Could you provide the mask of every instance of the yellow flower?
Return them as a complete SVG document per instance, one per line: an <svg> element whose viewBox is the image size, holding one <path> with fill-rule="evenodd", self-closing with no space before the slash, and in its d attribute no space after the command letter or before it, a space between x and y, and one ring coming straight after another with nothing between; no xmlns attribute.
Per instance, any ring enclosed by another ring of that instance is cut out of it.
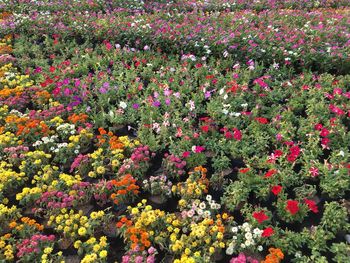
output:
<svg viewBox="0 0 350 263"><path fill-rule="evenodd" d="M86 228L82 227L81 226L78 230L78 234L82 236L84 236L85 235L87 231L86 232Z"/></svg>
<svg viewBox="0 0 350 263"><path fill-rule="evenodd" d="M100 250L100 246L101 245L97 244L93 246L93 250L94 252L98 252Z"/></svg>
<svg viewBox="0 0 350 263"><path fill-rule="evenodd" d="M215 252L215 248L214 247L210 247L209 249L209 253L212 254Z"/></svg>
<svg viewBox="0 0 350 263"><path fill-rule="evenodd" d="M99 254L100 258L106 258L107 256L107 251L106 250L102 250Z"/></svg>
<svg viewBox="0 0 350 263"><path fill-rule="evenodd" d="M99 166L99 168L98 166L96 170L98 174L104 174L105 172L105 168L103 166Z"/></svg>
<svg viewBox="0 0 350 263"><path fill-rule="evenodd" d="M48 247L44 249L44 253L47 254L49 254L54 250L50 247Z"/></svg>
<svg viewBox="0 0 350 263"><path fill-rule="evenodd" d="M79 249L80 245L81 247L82 242L79 240L78 240L74 242L74 248Z"/></svg>

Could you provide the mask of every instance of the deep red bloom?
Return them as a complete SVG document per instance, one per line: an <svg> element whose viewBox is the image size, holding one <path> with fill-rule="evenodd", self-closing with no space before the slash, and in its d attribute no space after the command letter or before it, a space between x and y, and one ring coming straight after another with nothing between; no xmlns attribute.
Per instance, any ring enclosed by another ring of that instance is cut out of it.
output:
<svg viewBox="0 0 350 263"><path fill-rule="evenodd" d="M298 156L300 152L300 150L299 146L295 145L297 146L292 146L290 149L290 153L294 155Z"/></svg>
<svg viewBox="0 0 350 263"><path fill-rule="evenodd" d="M288 200L287 202L286 209L293 215L295 215L299 210L299 202L295 200Z"/></svg>
<svg viewBox="0 0 350 263"><path fill-rule="evenodd" d="M259 212L255 212L254 211L253 216L258 222L260 224L264 221L268 220L270 218L263 212L265 211L261 211Z"/></svg>
<svg viewBox="0 0 350 263"><path fill-rule="evenodd" d="M267 124L268 123L268 119L261 117L256 117L255 120L262 124Z"/></svg>
<svg viewBox="0 0 350 263"><path fill-rule="evenodd" d="M232 139L233 137L232 133L230 131L226 131L225 134L225 138L228 139Z"/></svg>
<svg viewBox="0 0 350 263"><path fill-rule="evenodd" d="M281 156L282 156L283 152L283 151L280 150L276 150L275 149L274 154L277 158Z"/></svg>
<svg viewBox="0 0 350 263"><path fill-rule="evenodd" d="M330 139L326 138L322 138L321 143L323 145L327 147L330 141Z"/></svg>
<svg viewBox="0 0 350 263"><path fill-rule="evenodd" d="M269 170L269 171L265 173L264 178L268 178L272 176L277 173L277 170L273 169Z"/></svg>
<svg viewBox="0 0 350 263"><path fill-rule="evenodd" d="M269 227L265 229L264 228L262 235L262 237L269 237L274 234L274 232L273 228Z"/></svg>
<svg viewBox="0 0 350 263"><path fill-rule="evenodd" d="M323 125L319 123L317 124L313 127L317 130L321 130L323 127Z"/></svg>
<svg viewBox="0 0 350 263"><path fill-rule="evenodd" d="M310 210L311 211L315 213L318 213L319 211L317 206L315 202L315 201L307 199L304 199L304 201L307 205Z"/></svg>
<svg viewBox="0 0 350 263"><path fill-rule="evenodd" d="M281 191L282 190L282 186L278 185L276 185L272 187L271 190L272 193L277 196Z"/></svg>
<svg viewBox="0 0 350 263"><path fill-rule="evenodd" d="M329 133L328 129L324 128L323 128L320 133L320 136L325 137L329 135Z"/></svg>
<svg viewBox="0 0 350 263"><path fill-rule="evenodd" d="M232 129L234 130L234 136L233 134L234 139L238 140L239 142L242 138L242 134L241 131L236 128Z"/></svg>

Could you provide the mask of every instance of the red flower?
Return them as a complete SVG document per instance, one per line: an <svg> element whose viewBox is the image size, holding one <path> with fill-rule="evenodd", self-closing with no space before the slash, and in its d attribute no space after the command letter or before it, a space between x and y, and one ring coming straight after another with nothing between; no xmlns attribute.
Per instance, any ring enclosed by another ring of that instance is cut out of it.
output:
<svg viewBox="0 0 350 263"><path fill-rule="evenodd" d="M253 216L258 222L260 224L264 221L269 219L269 217L263 212L265 211L261 211L259 212L255 212L254 211Z"/></svg>
<svg viewBox="0 0 350 263"><path fill-rule="evenodd" d="M201 129L203 132L207 133L209 129L209 126L207 125L203 126L202 125Z"/></svg>
<svg viewBox="0 0 350 263"><path fill-rule="evenodd" d="M271 190L272 193L277 196L281 191L282 190L282 186L278 185L274 186L273 186Z"/></svg>
<svg viewBox="0 0 350 263"><path fill-rule="evenodd" d="M262 237L269 237L274 234L274 232L273 228L269 227L265 229L264 228L262 235Z"/></svg>
<svg viewBox="0 0 350 263"><path fill-rule="evenodd" d="M322 138L321 143L321 145L325 146L326 147L327 147L330 141L330 139L326 138Z"/></svg>
<svg viewBox="0 0 350 263"><path fill-rule="evenodd" d="M269 170L269 171L265 173L264 178L268 178L272 176L277 173L277 170L273 169Z"/></svg>
<svg viewBox="0 0 350 263"><path fill-rule="evenodd" d="M288 200L287 202L286 209L293 215L295 215L299 210L299 202L295 200Z"/></svg>
<svg viewBox="0 0 350 263"><path fill-rule="evenodd" d="M233 137L232 133L230 131L226 131L225 134L225 138L228 139L232 139Z"/></svg>
<svg viewBox="0 0 350 263"><path fill-rule="evenodd" d="M323 127L323 125L319 123L317 124L313 127L317 130L321 130Z"/></svg>
<svg viewBox="0 0 350 263"><path fill-rule="evenodd" d="M323 128L320 133L320 136L325 137L329 135L329 133L328 129L324 128Z"/></svg>
<svg viewBox="0 0 350 263"><path fill-rule="evenodd" d="M250 168L242 168L244 169L240 169L239 172L244 174L245 173L249 172L250 170Z"/></svg>
<svg viewBox="0 0 350 263"><path fill-rule="evenodd" d="M261 117L256 117L255 120L262 124L267 124L268 123L268 119Z"/></svg>
<svg viewBox="0 0 350 263"><path fill-rule="evenodd" d="M283 155L283 151L279 150L275 150L274 153L274 154L277 158Z"/></svg>
<svg viewBox="0 0 350 263"><path fill-rule="evenodd" d="M241 131L236 128L232 129L234 130L234 136L233 134L234 139L238 140L239 142L242 138L242 134Z"/></svg>
<svg viewBox="0 0 350 263"><path fill-rule="evenodd" d="M312 211L314 213L318 213L319 211L317 206L315 202L315 201L307 199L304 199L304 201L307 205L311 212Z"/></svg>

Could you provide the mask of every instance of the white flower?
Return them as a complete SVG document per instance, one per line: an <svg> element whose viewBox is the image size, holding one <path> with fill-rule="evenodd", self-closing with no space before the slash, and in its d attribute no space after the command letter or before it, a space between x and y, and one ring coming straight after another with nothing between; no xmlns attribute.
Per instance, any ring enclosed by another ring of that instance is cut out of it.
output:
<svg viewBox="0 0 350 263"><path fill-rule="evenodd" d="M253 233L256 235L260 235L261 231L260 229L256 228L253 230Z"/></svg>
<svg viewBox="0 0 350 263"><path fill-rule="evenodd" d="M229 246L228 248L227 246L226 253L228 255L232 255L233 253L233 246Z"/></svg>
<svg viewBox="0 0 350 263"><path fill-rule="evenodd" d="M227 109L223 109L222 112L223 114L227 115L228 114L228 110Z"/></svg>
<svg viewBox="0 0 350 263"><path fill-rule="evenodd" d="M247 240L251 240L252 238L252 234L249 232L248 231L245 235L245 237Z"/></svg>
<svg viewBox="0 0 350 263"><path fill-rule="evenodd" d="M244 244L245 244L245 246L249 247L251 244L252 243L248 240L246 240Z"/></svg>
<svg viewBox="0 0 350 263"><path fill-rule="evenodd" d="M233 227L232 226L231 231L234 233L238 232L238 228L237 227Z"/></svg>
<svg viewBox="0 0 350 263"><path fill-rule="evenodd" d="M202 201L199 205L199 208L204 210L206 208L206 204L203 202Z"/></svg>
<svg viewBox="0 0 350 263"><path fill-rule="evenodd" d="M338 155L344 157L345 155L344 151L342 150L341 150Z"/></svg>
<svg viewBox="0 0 350 263"><path fill-rule="evenodd" d="M203 215L203 210L201 209L197 209L196 211L198 215Z"/></svg>
<svg viewBox="0 0 350 263"><path fill-rule="evenodd" d="M249 223L246 222L242 224L242 227L245 228L250 228L250 227Z"/></svg>
<svg viewBox="0 0 350 263"><path fill-rule="evenodd" d="M212 196L211 195L207 195L206 198L206 199L209 203L212 199Z"/></svg>
<svg viewBox="0 0 350 263"><path fill-rule="evenodd" d="M125 102L121 101L119 104L119 108L120 106L123 110L124 109L128 106L127 105Z"/></svg>
<svg viewBox="0 0 350 263"><path fill-rule="evenodd" d="M225 100L229 97L228 96L226 93L223 97L224 101Z"/></svg>
<svg viewBox="0 0 350 263"><path fill-rule="evenodd" d="M247 107L249 105L246 103L242 104L241 103L241 107Z"/></svg>
<svg viewBox="0 0 350 263"><path fill-rule="evenodd" d="M241 244L241 248L245 248L247 246L245 244Z"/></svg>
<svg viewBox="0 0 350 263"><path fill-rule="evenodd" d="M263 247L261 246L262 245L258 246L257 250L258 248L258 251L262 252L260 251L263 251Z"/></svg>
<svg viewBox="0 0 350 263"><path fill-rule="evenodd" d="M225 91L223 87L222 89L219 90L219 94L222 95L224 92Z"/></svg>

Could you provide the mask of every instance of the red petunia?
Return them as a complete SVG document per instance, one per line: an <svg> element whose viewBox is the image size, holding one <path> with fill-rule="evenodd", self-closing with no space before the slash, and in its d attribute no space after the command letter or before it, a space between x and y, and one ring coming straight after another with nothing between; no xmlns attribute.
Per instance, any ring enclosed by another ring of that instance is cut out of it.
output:
<svg viewBox="0 0 350 263"><path fill-rule="evenodd" d="M299 202L295 200L288 200L287 202L286 209L291 213L289 214L296 215L294 214L298 213L299 209Z"/></svg>
<svg viewBox="0 0 350 263"><path fill-rule="evenodd" d="M262 124L267 124L268 123L268 119L261 117L256 117L255 120Z"/></svg>
<svg viewBox="0 0 350 263"><path fill-rule="evenodd" d="M264 228L262 235L262 237L269 237L274 234L274 232L273 228L269 227L265 229Z"/></svg>
<svg viewBox="0 0 350 263"><path fill-rule="evenodd" d="M320 133L320 136L325 137L327 137L329 134L329 130L325 128L323 128Z"/></svg>
<svg viewBox="0 0 350 263"><path fill-rule="evenodd" d="M225 134L225 138L228 139L232 139L233 137L232 133L230 131L226 131Z"/></svg>
<svg viewBox="0 0 350 263"><path fill-rule="evenodd" d="M315 202L315 201L307 199L304 199L304 201L307 205L311 212L312 211L314 213L318 213L319 211L317 206Z"/></svg>
<svg viewBox="0 0 350 263"><path fill-rule="evenodd" d="M245 173L249 172L250 170L250 168L242 168L244 169L240 169L239 172L244 174Z"/></svg>
<svg viewBox="0 0 350 263"><path fill-rule="evenodd" d="M259 212L255 212L254 211L253 216L258 222L260 224L264 221L268 220L270 218L263 212L265 211L261 211Z"/></svg>
<svg viewBox="0 0 350 263"><path fill-rule="evenodd" d="M269 170L269 171L265 173L264 178L268 178L272 176L277 173L277 170L273 169Z"/></svg>
<svg viewBox="0 0 350 263"><path fill-rule="evenodd" d="M282 186L278 185L276 185L272 187L271 190L272 193L277 196L281 191L282 190Z"/></svg>
<svg viewBox="0 0 350 263"><path fill-rule="evenodd" d="M209 126L207 125L203 126L202 125L201 129L203 132L207 133L209 129Z"/></svg>
<svg viewBox="0 0 350 263"><path fill-rule="evenodd" d="M241 131L236 128L232 129L234 130L234 136L233 134L234 139L238 140L239 142L242 138L242 134Z"/></svg>
<svg viewBox="0 0 350 263"><path fill-rule="evenodd" d="M321 130L323 127L323 125L319 123L317 124L313 127L317 130Z"/></svg>

